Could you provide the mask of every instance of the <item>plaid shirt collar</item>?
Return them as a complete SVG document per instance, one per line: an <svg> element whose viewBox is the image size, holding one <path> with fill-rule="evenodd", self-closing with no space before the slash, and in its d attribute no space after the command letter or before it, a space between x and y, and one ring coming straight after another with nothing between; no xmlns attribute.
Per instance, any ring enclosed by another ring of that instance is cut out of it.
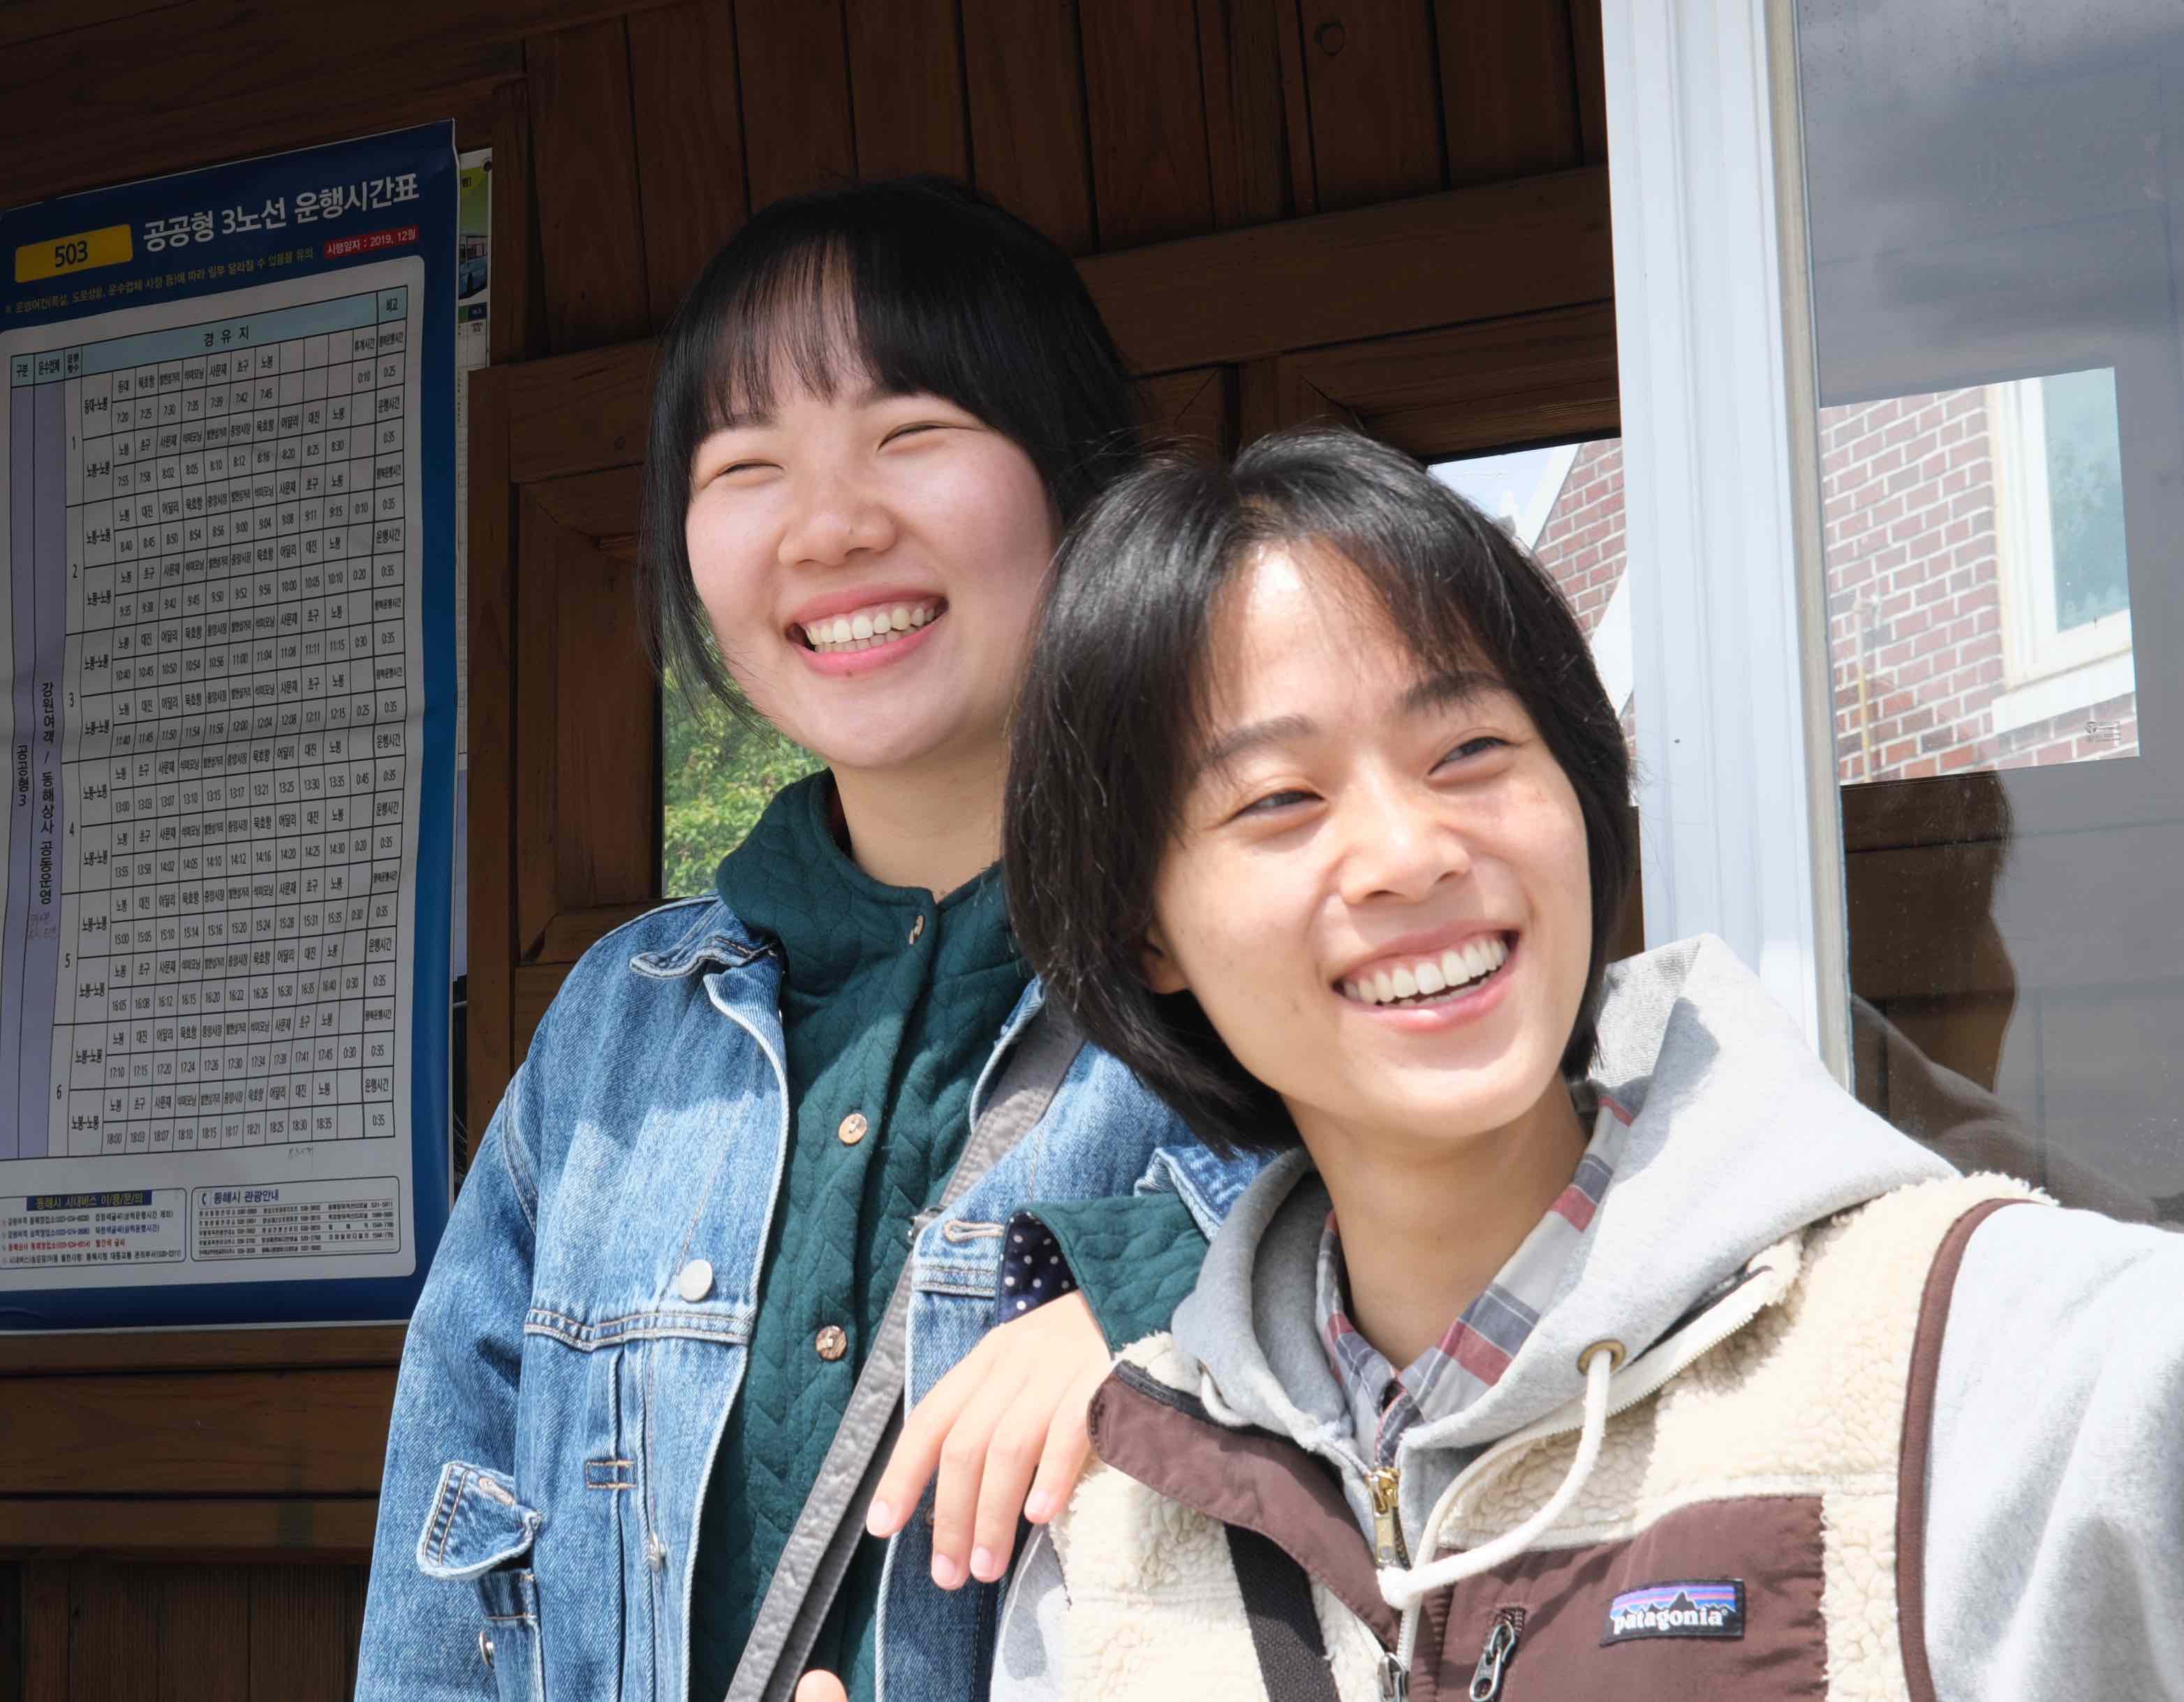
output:
<svg viewBox="0 0 2184 1702"><path fill-rule="evenodd" d="M1401 1437L1412 1425L1457 1414L1495 1385L1535 1325L1606 1191L1630 1115L1606 1095L1599 1095L1594 1133L1569 1184L1484 1292L1457 1319L1441 1341L1400 1373L1357 1331L1346 1314L1346 1279L1335 1218L1330 1211L1323 1233L1318 1265L1317 1314L1349 1410L1355 1438L1380 1466L1393 1463Z"/></svg>

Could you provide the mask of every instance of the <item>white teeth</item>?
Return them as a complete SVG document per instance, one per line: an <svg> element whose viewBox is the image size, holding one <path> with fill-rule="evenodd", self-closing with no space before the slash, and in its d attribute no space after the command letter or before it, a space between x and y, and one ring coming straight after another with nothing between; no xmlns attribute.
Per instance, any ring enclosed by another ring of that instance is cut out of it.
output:
<svg viewBox="0 0 2184 1702"><path fill-rule="evenodd" d="M1362 1003L1383 1005L1414 997L1429 997L1445 991L1457 991L1496 971L1509 956L1507 944L1498 936L1488 936L1444 952L1438 959L1428 958L1389 969L1380 969L1340 985L1342 996Z"/></svg>
<svg viewBox="0 0 2184 1702"><path fill-rule="evenodd" d="M938 616L939 609L932 605L877 605L844 616L810 622L800 629L806 642L815 650L833 653L850 653L871 648L927 624Z"/></svg>

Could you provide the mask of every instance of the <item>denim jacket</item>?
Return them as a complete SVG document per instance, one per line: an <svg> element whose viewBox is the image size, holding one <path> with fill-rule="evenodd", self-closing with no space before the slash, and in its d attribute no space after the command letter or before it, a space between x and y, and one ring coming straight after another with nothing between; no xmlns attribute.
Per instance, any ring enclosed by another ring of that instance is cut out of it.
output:
<svg viewBox="0 0 2184 1702"><path fill-rule="evenodd" d="M788 1131L777 953L713 897L664 907L607 936L577 964L549 1011L479 1147L410 1327L391 1427L356 1693L361 1701L683 1702L695 1532L707 1476L743 1375ZM1214 1160L1122 1065L1088 1046L1078 1053L1042 1116L1013 1149L947 1211L912 1225L907 1381L914 1403L991 1326L1004 1225L1027 1203L1174 1189L1209 1236L1256 1168ZM920 1516L889 1543L878 1629L880 1693L885 1702L983 1698L999 1587L943 1593L929 1582L929 1529ZM974 1124L998 1066L1040 1004L1035 982L1005 1025L969 1104Z"/></svg>

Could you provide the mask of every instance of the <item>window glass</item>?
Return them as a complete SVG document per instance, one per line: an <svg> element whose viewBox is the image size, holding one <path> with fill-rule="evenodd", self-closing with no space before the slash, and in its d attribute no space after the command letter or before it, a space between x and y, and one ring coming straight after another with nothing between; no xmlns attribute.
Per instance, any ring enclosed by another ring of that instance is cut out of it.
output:
<svg viewBox="0 0 2184 1702"><path fill-rule="evenodd" d="M1527 449L1442 460L1431 466L1434 475L1492 516L1531 551L1552 577L1585 632L1603 684L1621 717L1626 742L1635 752L1631 628L1627 591L1622 444L1618 438L1543 449ZM1644 936L1639 873L1635 866L1612 956L1621 957L1642 950Z"/></svg>
<svg viewBox="0 0 2184 1702"><path fill-rule="evenodd" d="M670 898L701 895L711 890L715 871L722 857L742 841L776 791L820 766L813 756L761 724L748 723L716 702L693 700L671 677L662 693L662 778L661 895Z"/></svg>
<svg viewBox="0 0 2184 1702"><path fill-rule="evenodd" d="M1432 466L1434 475L1495 518L1533 553L1555 579L1591 643L1596 666L1631 734L1631 636L1624 583L1625 553L1621 439L1606 438L1553 448L1522 449L1443 460Z"/></svg>
<svg viewBox="0 0 2184 1702"><path fill-rule="evenodd" d="M2184 1034L2184 779L2172 670L2136 666L2184 645L2184 11L2134 0L2089 0L2065 8L1998 7L1982 0L1795 0L1815 338L1835 739L1841 800L1856 1089L1869 1105L1962 1164L2012 1169L2065 1198L2134 1217L2184 1223L2184 1112L2176 1037Z"/></svg>

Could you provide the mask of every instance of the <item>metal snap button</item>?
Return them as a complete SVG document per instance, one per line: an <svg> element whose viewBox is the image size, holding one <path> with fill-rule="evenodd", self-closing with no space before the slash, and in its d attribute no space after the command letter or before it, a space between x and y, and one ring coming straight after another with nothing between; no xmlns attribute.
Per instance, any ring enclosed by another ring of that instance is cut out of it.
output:
<svg viewBox="0 0 2184 1702"><path fill-rule="evenodd" d="M487 1632L481 1630L477 1637L477 1648L483 1662L489 1670L494 1664L495 1647L493 1639Z"/></svg>
<svg viewBox="0 0 2184 1702"><path fill-rule="evenodd" d="M925 918L921 914L915 920L908 935L908 942L913 946L919 940L925 928Z"/></svg>
<svg viewBox="0 0 2184 1702"><path fill-rule="evenodd" d="M831 1363L841 1359L847 1351L847 1340L845 1333L840 1327L830 1325L818 1331L815 1344L816 1352L822 1359Z"/></svg>
<svg viewBox="0 0 2184 1702"><path fill-rule="evenodd" d="M683 1266L677 1277L677 1292L685 1302L694 1303L703 1300L713 1292L714 1271L709 1262L703 1258L694 1258Z"/></svg>
<svg viewBox="0 0 2184 1702"><path fill-rule="evenodd" d="M854 1147L864 1139L869 1130L869 1122L863 1113L853 1112L843 1119L838 1129L838 1136L842 1144Z"/></svg>

